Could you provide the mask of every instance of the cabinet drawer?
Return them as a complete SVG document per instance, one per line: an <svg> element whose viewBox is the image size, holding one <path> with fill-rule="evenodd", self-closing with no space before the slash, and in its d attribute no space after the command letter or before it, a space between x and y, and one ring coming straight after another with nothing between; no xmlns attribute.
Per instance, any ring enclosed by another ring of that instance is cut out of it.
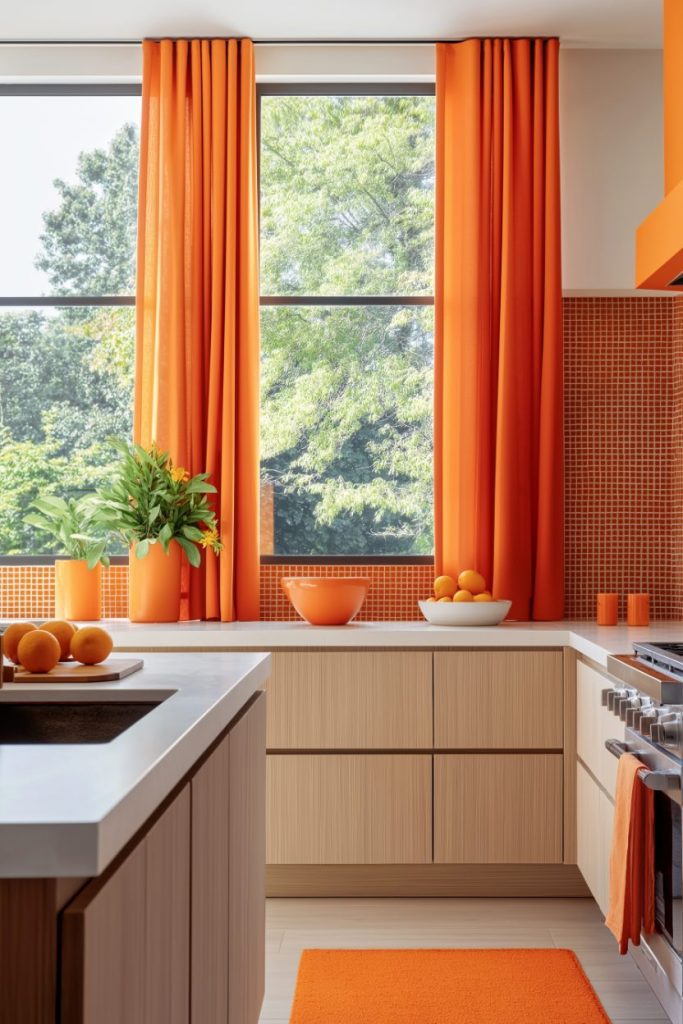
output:
<svg viewBox="0 0 683 1024"><path fill-rule="evenodd" d="M436 755L434 775L435 859L437 863L485 864L490 863L561 863L562 855L562 754L455 754Z"/></svg>
<svg viewBox="0 0 683 1024"><path fill-rule="evenodd" d="M471 651L434 653L435 747L443 749L562 749L563 742L563 672L561 651Z"/></svg>
<svg viewBox="0 0 683 1024"><path fill-rule="evenodd" d="M613 796L615 787L618 760L605 749L605 740L611 738L623 740L625 736L625 724L612 712L601 704L601 696L602 690L610 687L610 680L583 662L577 662L577 753L580 758L607 791Z"/></svg>
<svg viewBox="0 0 683 1024"><path fill-rule="evenodd" d="M267 747L275 750L366 749L389 749L430 748L432 744L432 656L430 652L322 652L278 653L273 656L272 675L268 682Z"/></svg>
<svg viewBox="0 0 683 1024"><path fill-rule="evenodd" d="M432 759L430 755L386 754L269 755L267 759L267 862L271 864L378 864L425 863L431 860Z"/></svg>

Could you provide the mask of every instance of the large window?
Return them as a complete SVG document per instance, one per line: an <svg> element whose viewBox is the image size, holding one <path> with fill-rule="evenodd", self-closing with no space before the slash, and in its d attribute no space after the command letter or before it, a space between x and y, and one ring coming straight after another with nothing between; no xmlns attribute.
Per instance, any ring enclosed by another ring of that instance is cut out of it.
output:
<svg viewBox="0 0 683 1024"><path fill-rule="evenodd" d="M323 93L264 86L260 91L261 308L262 358L262 547L275 556L425 556L432 552L432 447L434 202L434 98L428 89L387 86L381 94L335 85Z"/></svg>
<svg viewBox="0 0 683 1024"><path fill-rule="evenodd" d="M135 249L140 100L137 87L27 87L20 90L0 85L0 121L5 142L0 169L0 556L45 552L45 540L22 521L31 501L40 493L78 494L91 489L106 477L111 455L106 439L113 434L126 437L131 433L133 378Z"/></svg>

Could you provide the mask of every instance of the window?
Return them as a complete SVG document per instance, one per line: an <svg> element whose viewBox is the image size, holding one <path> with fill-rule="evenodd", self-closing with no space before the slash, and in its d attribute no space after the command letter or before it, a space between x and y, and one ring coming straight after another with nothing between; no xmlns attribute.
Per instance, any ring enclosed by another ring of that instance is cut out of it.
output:
<svg viewBox="0 0 683 1024"><path fill-rule="evenodd" d="M434 205L434 89L386 85L381 92L344 86L316 89L262 86L260 90L261 308L262 364L262 550L276 556L422 556L432 553L432 424Z"/></svg>
<svg viewBox="0 0 683 1024"><path fill-rule="evenodd" d="M131 435L134 358L134 293L140 109L139 86L25 87L0 86L0 121L5 139L11 140L0 163L0 407L0 556L45 552L45 540L22 521L30 503L40 492L74 495L90 490L105 477L111 457L107 437Z"/></svg>

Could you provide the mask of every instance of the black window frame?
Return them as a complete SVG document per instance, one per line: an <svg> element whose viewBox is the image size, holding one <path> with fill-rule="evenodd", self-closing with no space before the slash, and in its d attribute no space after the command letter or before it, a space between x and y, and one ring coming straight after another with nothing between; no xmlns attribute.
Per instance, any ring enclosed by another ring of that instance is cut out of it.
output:
<svg viewBox="0 0 683 1024"><path fill-rule="evenodd" d="M142 96L142 83L25 83L0 83L0 96ZM87 307L116 307L135 306L135 295L119 295L115 296L101 295L31 296L0 296L0 309L22 307L26 308ZM46 554L23 554L19 555L0 555L0 566L15 565L50 566L62 556ZM128 564L128 555L110 556L111 563L117 565Z"/></svg>
<svg viewBox="0 0 683 1024"><path fill-rule="evenodd" d="M257 148L258 192L260 198L261 142L261 104L263 96L435 96L435 86L433 82L317 82L267 83L257 83ZM317 296L305 295L260 295L260 306L434 306L434 296L378 295ZM323 555L289 554L261 555L261 564L278 565L293 564L314 565L434 565L434 555L410 555L406 554L368 555L335 554Z"/></svg>

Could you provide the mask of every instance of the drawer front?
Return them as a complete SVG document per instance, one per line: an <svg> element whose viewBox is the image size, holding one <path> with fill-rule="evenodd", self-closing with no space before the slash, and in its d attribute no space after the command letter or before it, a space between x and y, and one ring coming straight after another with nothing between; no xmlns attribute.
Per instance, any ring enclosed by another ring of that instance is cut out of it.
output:
<svg viewBox="0 0 683 1024"><path fill-rule="evenodd" d="M274 654L272 675L267 684L267 746L272 750L424 749L432 747L432 656L430 652L303 652Z"/></svg>
<svg viewBox="0 0 683 1024"><path fill-rule="evenodd" d="M484 864L489 863L560 863L562 859L562 754L454 754L435 756L434 786L435 844L435 862L440 863Z"/></svg>
<svg viewBox="0 0 683 1024"><path fill-rule="evenodd" d="M435 747L442 749L561 749L563 745L563 657L560 651L471 651L434 653Z"/></svg>
<svg viewBox="0 0 683 1024"><path fill-rule="evenodd" d="M605 749L605 740L611 738L623 740L625 736L625 724L612 712L601 704L601 691L610 687L610 680L583 662L577 662L577 753L580 758L607 791L613 796L616 782L617 759Z"/></svg>
<svg viewBox="0 0 683 1024"><path fill-rule="evenodd" d="M431 861L432 759L430 755L341 754L321 755L269 755L267 759L267 863L272 864L379 864L424 863Z"/></svg>

